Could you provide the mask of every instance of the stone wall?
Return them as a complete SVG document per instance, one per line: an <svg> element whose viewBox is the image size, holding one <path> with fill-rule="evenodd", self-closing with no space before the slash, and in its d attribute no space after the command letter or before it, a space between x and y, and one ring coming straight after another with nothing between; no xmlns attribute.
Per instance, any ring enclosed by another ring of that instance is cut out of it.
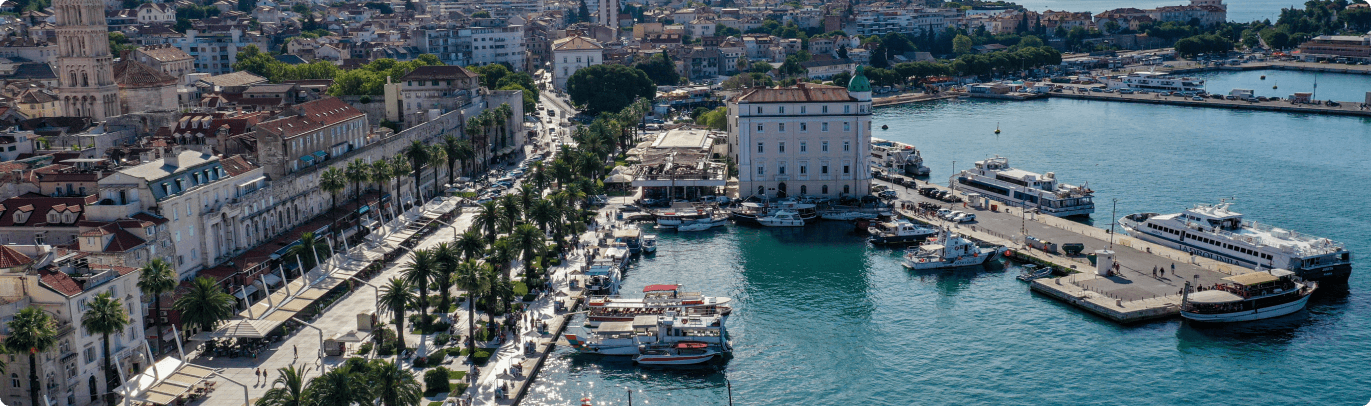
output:
<svg viewBox="0 0 1371 406"><path fill-rule="evenodd" d="M370 98L370 103L362 103L360 99L364 96L340 96L339 98L353 107L367 114L369 125L373 128L380 125L381 121L386 118L385 100L383 96L366 96Z"/></svg>

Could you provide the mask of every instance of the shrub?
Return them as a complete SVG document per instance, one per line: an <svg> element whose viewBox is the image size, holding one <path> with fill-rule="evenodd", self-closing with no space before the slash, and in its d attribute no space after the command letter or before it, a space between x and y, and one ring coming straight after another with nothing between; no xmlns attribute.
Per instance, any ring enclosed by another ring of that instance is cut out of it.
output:
<svg viewBox="0 0 1371 406"><path fill-rule="evenodd" d="M424 375L424 383L426 388L425 393L426 396L433 396L439 393L450 392L450 387L448 379L449 371L443 367L438 367L427 371Z"/></svg>
<svg viewBox="0 0 1371 406"><path fill-rule="evenodd" d="M428 364L428 357L417 357L412 361L412 366L417 369L425 368Z"/></svg>
<svg viewBox="0 0 1371 406"><path fill-rule="evenodd" d="M448 331L452 324L440 321L429 324L425 331L428 333L440 332L439 333Z"/></svg>
<svg viewBox="0 0 1371 406"><path fill-rule="evenodd" d="M427 362L427 365L432 366L437 366L442 364L445 360L447 354L445 349L439 349L429 354Z"/></svg>
<svg viewBox="0 0 1371 406"><path fill-rule="evenodd" d="M370 353L373 349L374 343L370 342L365 342L358 346L357 353L359 355L365 355Z"/></svg>
<svg viewBox="0 0 1371 406"><path fill-rule="evenodd" d="M377 354L381 356L388 356L395 355L396 351L396 342L392 340L388 340L380 345L377 350Z"/></svg>
<svg viewBox="0 0 1371 406"><path fill-rule="evenodd" d="M468 387L468 383L458 383L450 387L452 388L450 394L459 394L459 395L464 393Z"/></svg>
<svg viewBox="0 0 1371 406"><path fill-rule="evenodd" d="M451 339L451 335L447 333L438 333L434 338L434 344L439 346L446 345Z"/></svg>
<svg viewBox="0 0 1371 406"><path fill-rule="evenodd" d="M477 349L470 358L473 364L480 366L485 366L492 354L489 349Z"/></svg>

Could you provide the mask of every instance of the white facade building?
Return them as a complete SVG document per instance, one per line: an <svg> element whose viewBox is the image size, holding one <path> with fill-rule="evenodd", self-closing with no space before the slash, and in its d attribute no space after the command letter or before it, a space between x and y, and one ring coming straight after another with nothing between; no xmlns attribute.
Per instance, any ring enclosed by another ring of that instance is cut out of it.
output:
<svg viewBox="0 0 1371 406"><path fill-rule="evenodd" d="M579 35L554 41L553 46L553 68L554 82L557 89L565 90L567 79L579 69L603 63L603 46L596 41Z"/></svg>

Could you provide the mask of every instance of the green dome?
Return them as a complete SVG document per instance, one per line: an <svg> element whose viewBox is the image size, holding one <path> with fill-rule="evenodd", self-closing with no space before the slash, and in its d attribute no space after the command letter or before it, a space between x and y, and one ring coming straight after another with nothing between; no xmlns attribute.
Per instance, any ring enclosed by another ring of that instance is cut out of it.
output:
<svg viewBox="0 0 1371 406"><path fill-rule="evenodd" d="M849 82L848 87L849 92L871 92L872 90L868 79L864 76L862 67L858 66Z"/></svg>

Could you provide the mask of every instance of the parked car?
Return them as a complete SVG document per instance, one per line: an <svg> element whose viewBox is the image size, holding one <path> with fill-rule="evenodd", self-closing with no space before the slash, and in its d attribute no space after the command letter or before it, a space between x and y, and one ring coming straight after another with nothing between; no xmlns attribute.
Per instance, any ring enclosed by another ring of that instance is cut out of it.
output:
<svg viewBox="0 0 1371 406"><path fill-rule="evenodd" d="M880 192L879 192L878 196L882 198L890 199L894 199L898 197L898 193L893 190L885 190Z"/></svg>
<svg viewBox="0 0 1371 406"><path fill-rule="evenodd" d="M950 214L951 213L953 213L953 211L949 209L941 209L936 212L936 216L940 218L944 218Z"/></svg>
<svg viewBox="0 0 1371 406"><path fill-rule="evenodd" d="M1192 100L1197 101L1202 101L1206 100L1202 97L1200 96L1194 96L1193 95Z"/></svg>
<svg viewBox="0 0 1371 406"><path fill-rule="evenodd" d="M975 214L962 212L955 217L951 220L958 223L964 223L973 222L977 220Z"/></svg>

